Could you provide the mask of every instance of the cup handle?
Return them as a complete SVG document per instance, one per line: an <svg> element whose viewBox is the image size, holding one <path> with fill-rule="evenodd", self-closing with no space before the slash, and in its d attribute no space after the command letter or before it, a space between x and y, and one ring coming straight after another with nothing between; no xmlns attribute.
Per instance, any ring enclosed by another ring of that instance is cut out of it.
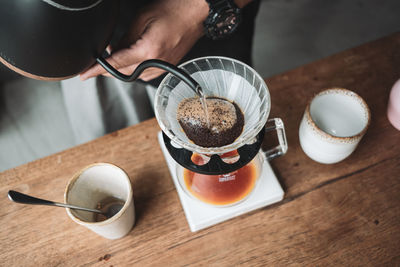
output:
<svg viewBox="0 0 400 267"><path fill-rule="evenodd" d="M265 134L274 130L276 131L279 143L280 144L275 147L265 151L263 149L263 152L267 160L269 161L275 158L283 155L286 154L288 148L286 136L283 121L279 118L272 118L274 119L270 119L266 122L265 129Z"/></svg>

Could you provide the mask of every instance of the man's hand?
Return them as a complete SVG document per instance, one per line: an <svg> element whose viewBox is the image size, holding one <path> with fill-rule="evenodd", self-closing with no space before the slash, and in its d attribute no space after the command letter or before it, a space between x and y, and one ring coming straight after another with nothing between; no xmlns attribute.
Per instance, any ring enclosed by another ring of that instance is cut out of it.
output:
<svg viewBox="0 0 400 267"><path fill-rule="evenodd" d="M109 48L111 51L111 55L107 60L111 65L119 71L125 74L130 75L141 62L150 59L160 59L176 65L203 34L203 22L206 18L209 11L209 7L205 0L160 0L143 9L138 16L132 23L130 29L120 43L117 48ZM96 64L89 69L81 74L81 81L99 75L111 76L98 64ZM152 80L160 75L165 71L155 68L149 68L142 73L140 78L145 81Z"/></svg>

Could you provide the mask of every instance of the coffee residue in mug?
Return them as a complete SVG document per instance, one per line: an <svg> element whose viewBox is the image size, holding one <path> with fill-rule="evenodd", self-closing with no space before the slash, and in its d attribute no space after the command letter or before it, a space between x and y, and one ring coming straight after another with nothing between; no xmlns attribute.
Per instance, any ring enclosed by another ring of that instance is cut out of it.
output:
<svg viewBox="0 0 400 267"><path fill-rule="evenodd" d="M109 207L113 206L116 207L120 206L120 208L119 210L114 212L114 215L122 208L125 202L125 201L115 197L110 196L103 199L97 203L96 208L97 209L103 211L105 211L110 208ZM105 214L99 213L95 213L94 216L94 221L96 222L100 222L109 219Z"/></svg>

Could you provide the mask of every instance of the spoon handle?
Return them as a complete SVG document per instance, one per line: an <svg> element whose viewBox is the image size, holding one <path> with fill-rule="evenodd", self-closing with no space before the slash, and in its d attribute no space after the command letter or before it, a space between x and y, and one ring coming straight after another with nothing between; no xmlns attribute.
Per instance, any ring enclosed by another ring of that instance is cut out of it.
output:
<svg viewBox="0 0 400 267"><path fill-rule="evenodd" d="M95 209L85 208L67 204L55 202L38 198L27 195L13 190L9 190L8 195L9 199L17 203L25 204L40 205L45 205L62 207L76 209L86 211L94 212L99 213L103 213L99 210Z"/></svg>

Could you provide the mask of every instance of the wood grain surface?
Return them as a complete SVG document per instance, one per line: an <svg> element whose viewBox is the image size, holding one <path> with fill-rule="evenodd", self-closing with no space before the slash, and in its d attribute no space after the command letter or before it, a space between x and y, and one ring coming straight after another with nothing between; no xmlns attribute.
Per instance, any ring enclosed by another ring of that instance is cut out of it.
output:
<svg viewBox="0 0 400 267"><path fill-rule="evenodd" d="M0 266L168 266L232 266L236 265L255 266L400 266L400 132L391 126L386 116L386 110L390 88L400 76L400 32L382 39L357 47L270 78L266 80L272 99L271 117L281 117L285 123L289 149L286 155L273 161L272 165L285 191L284 200L276 204L235 218L228 221L195 233L191 233L157 140L158 125L155 119L110 134L93 141L7 171L0 173ZM129 175L133 184L137 219L135 226L128 236L114 241L105 239L71 221L63 208L14 204L7 199L7 191L12 189L44 198L62 202L65 186L73 174L85 166L95 162L111 162L123 168ZM314 162L302 152L298 138L298 129L306 104L315 93L330 87L343 87L354 91L364 98L371 110L372 120L369 129L354 153L344 161L333 165L325 165Z"/></svg>

